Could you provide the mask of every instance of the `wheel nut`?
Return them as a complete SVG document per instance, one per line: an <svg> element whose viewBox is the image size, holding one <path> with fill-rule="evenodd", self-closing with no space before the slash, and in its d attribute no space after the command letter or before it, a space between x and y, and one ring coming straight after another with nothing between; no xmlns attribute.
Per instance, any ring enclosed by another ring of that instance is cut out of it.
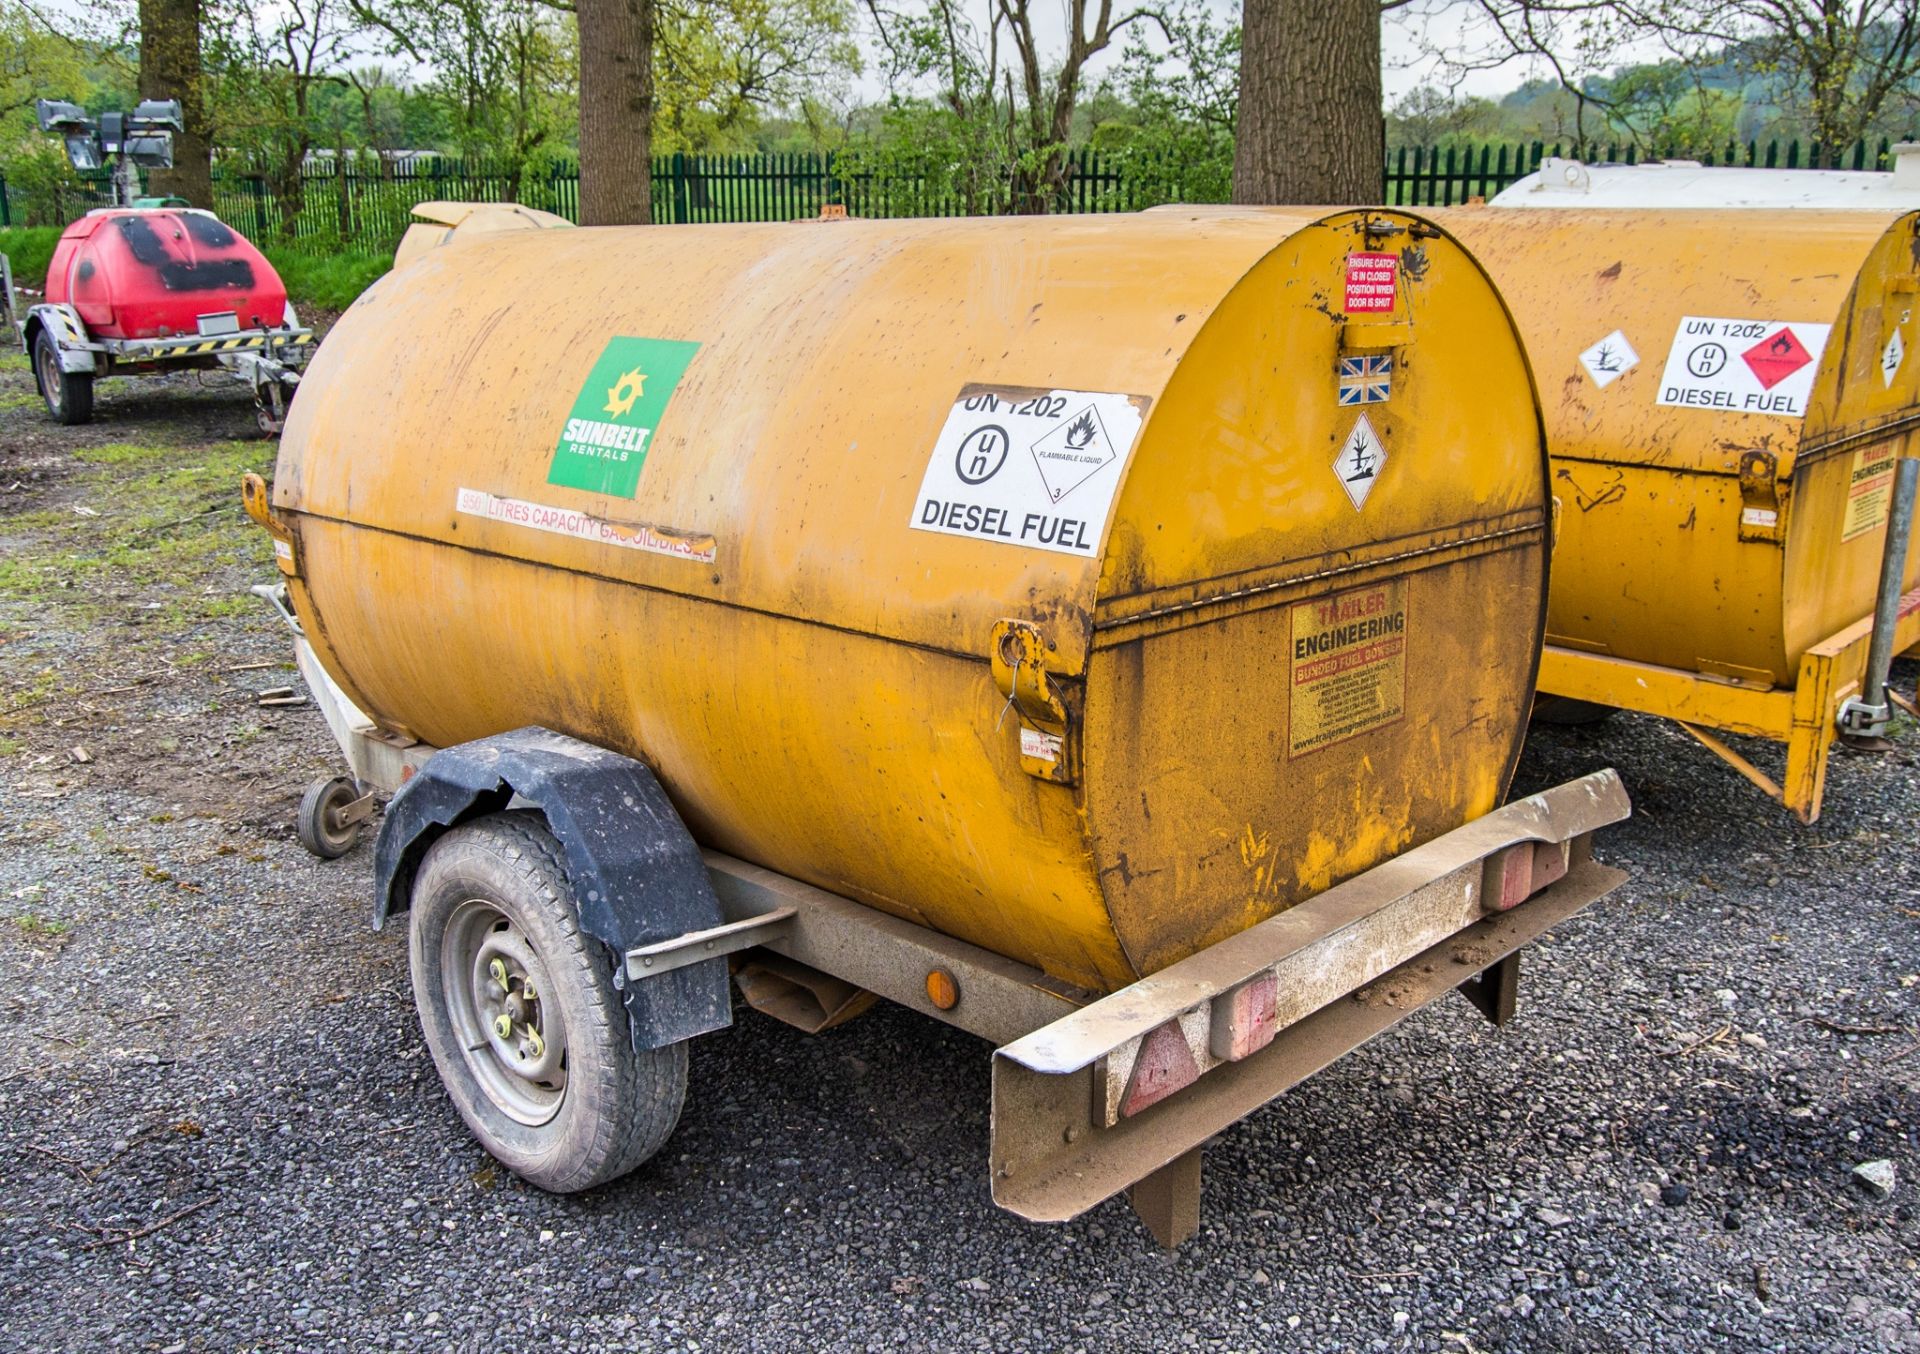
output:
<svg viewBox="0 0 1920 1354"><path fill-rule="evenodd" d="M507 970L503 961L496 957L490 961L488 970L490 975L496 983L500 984L503 988L507 986Z"/></svg>
<svg viewBox="0 0 1920 1354"><path fill-rule="evenodd" d="M511 1036L513 1024L511 1017L505 1014L501 1014L494 1019L493 1028L496 1035L501 1039L505 1039Z"/></svg>

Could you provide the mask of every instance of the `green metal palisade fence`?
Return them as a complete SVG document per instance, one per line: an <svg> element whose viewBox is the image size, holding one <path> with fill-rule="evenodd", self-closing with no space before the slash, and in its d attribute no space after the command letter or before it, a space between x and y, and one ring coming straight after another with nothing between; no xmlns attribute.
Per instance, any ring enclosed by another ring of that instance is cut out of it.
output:
<svg viewBox="0 0 1920 1354"><path fill-rule="evenodd" d="M223 218L263 241L292 239L331 247L390 248L405 230L413 205L430 200L515 201L577 220L579 171L571 163L531 169L434 157L403 165L315 162L303 172L301 202L291 221L263 175L224 167L215 170L215 206ZM814 217L827 204L842 204L855 217L925 217L1007 210L1007 184L976 185L970 194L945 174L846 170L831 152L741 156L663 156L653 163L653 212L657 224L780 221ZM1389 151L1382 201L1397 206L1451 205L1493 195L1554 154L1629 165L1645 159L1634 146L1537 142L1400 148ZM1070 153L1066 180L1055 209L1066 212L1118 212L1186 200L1191 166L1150 156L1080 150ZM1831 156L1796 142L1730 143L1718 153L1697 156L1703 163L1777 168L1889 169L1891 142L1884 139ZM44 201L10 189L0 170L0 226L60 224L75 212L107 201L104 179L87 180L79 191Z"/></svg>
<svg viewBox="0 0 1920 1354"><path fill-rule="evenodd" d="M1521 144L1435 147L1401 147L1389 151L1385 180L1385 203L1397 206L1441 206L1462 204L1474 197L1490 197L1535 170L1546 156L1566 156L1594 163L1631 164L1648 162L1663 157L1641 154L1636 146L1533 142ZM1838 155L1823 154L1817 145L1803 149L1800 141L1730 142L1716 151L1671 155L1709 165L1788 169L1811 168L1863 170L1891 170L1892 139L1862 140Z"/></svg>

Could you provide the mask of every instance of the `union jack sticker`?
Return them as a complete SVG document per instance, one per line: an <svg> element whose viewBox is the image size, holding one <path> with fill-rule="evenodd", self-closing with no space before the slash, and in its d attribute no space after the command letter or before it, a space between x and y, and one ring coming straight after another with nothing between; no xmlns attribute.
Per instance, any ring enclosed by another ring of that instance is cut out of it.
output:
<svg viewBox="0 0 1920 1354"><path fill-rule="evenodd" d="M1384 402L1390 398L1393 361L1391 354L1345 357L1339 358L1338 386L1338 403L1342 406L1363 405Z"/></svg>

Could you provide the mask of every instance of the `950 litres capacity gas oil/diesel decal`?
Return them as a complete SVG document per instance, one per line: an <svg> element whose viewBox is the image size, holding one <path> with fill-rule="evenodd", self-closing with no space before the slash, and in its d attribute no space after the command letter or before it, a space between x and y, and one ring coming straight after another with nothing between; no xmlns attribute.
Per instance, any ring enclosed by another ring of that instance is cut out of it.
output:
<svg viewBox="0 0 1920 1354"><path fill-rule="evenodd" d="M1076 390L968 385L949 410L932 450L908 525L915 529L987 541L1091 557L1098 551L1113 498L1149 402L1146 397Z"/></svg>
<svg viewBox="0 0 1920 1354"><path fill-rule="evenodd" d="M630 337L611 338L586 377L558 439L548 475L548 483L624 498L633 498L656 427L679 380L700 346L696 342Z"/></svg>
<svg viewBox="0 0 1920 1354"><path fill-rule="evenodd" d="M1289 664L1289 756L1300 756L1402 718L1405 696L1406 583L1402 578L1296 604L1291 609Z"/></svg>

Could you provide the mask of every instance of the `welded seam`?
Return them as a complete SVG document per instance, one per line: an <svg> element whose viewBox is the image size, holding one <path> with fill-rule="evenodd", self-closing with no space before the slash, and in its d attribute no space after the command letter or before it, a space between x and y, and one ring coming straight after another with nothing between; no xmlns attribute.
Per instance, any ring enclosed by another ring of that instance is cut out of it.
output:
<svg viewBox="0 0 1920 1354"><path fill-rule="evenodd" d="M1540 534L1546 529L1543 521L1450 541L1435 543L1389 555L1349 562L1320 570L1175 603L1141 612L1095 620L1095 632L1117 629L1171 615L1228 604L1240 600L1341 576L1362 572L1439 554L1462 551L1514 536Z"/></svg>

